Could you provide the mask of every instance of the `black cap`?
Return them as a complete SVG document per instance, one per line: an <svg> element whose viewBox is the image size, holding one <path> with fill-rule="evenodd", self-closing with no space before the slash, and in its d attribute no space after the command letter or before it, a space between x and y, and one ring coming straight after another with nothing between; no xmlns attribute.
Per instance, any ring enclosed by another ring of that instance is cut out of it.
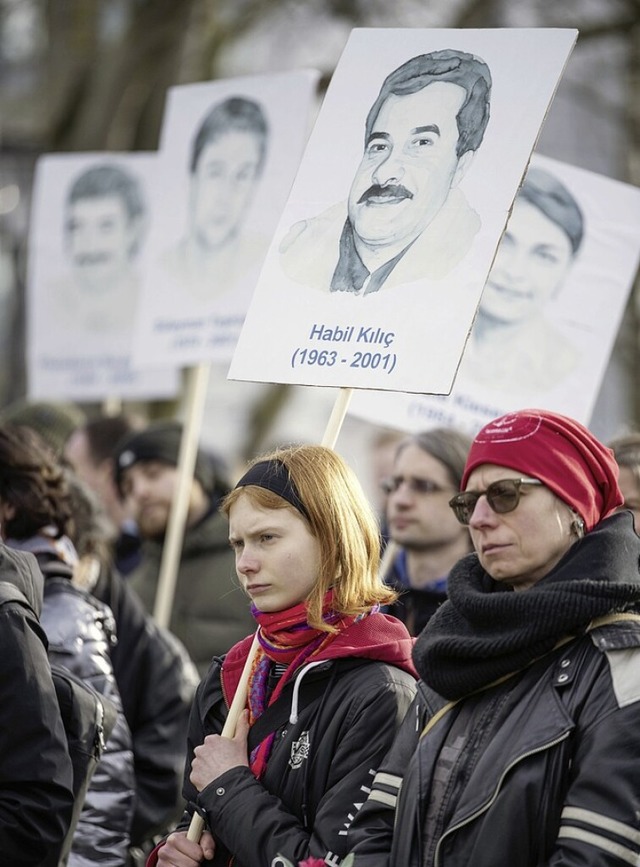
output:
<svg viewBox="0 0 640 867"><path fill-rule="evenodd" d="M176 421L153 423L143 430L130 433L118 442L115 451L115 481L122 494L121 484L124 471L138 462L159 461L170 465L177 466L182 433L182 425ZM220 485L221 479L218 477L222 467L221 460L198 448L194 470L194 478L198 480L207 493L212 494Z"/></svg>

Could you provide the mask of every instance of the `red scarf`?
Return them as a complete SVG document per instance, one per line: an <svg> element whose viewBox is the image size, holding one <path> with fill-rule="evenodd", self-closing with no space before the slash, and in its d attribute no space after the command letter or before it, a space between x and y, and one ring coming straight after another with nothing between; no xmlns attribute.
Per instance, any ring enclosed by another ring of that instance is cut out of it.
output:
<svg viewBox="0 0 640 867"><path fill-rule="evenodd" d="M265 709L277 700L286 685L303 665L313 660L343 631L356 621L357 617L341 617L332 610L333 593L329 591L325 596L323 608L323 620L338 629L338 633L331 633L311 627L307 621L308 613L306 604L302 603L280 612L265 613L253 608L253 614L259 625L258 636L260 647L253 664L250 676L248 690L249 721L251 725L261 716ZM264 772L275 736L275 732L266 737L251 754L250 764L254 774L258 780ZM267 683L272 663L285 664L287 667L267 701Z"/></svg>
<svg viewBox="0 0 640 867"><path fill-rule="evenodd" d="M259 624L258 637L260 646L251 670L248 691L248 701L251 725L280 695L284 687L306 662L345 657L379 659L416 675L411 659L413 642L404 625L394 618L378 613L353 617L342 616L331 610L332 594L330 591L324 599L323 619L339 631L332 634L310 627L307 622L307 609L304 603L270 615L253 608L253 614ZM221 671L221 680L226 703L230 706L254 637L249 636L232 648L226 656ZM273 741L273 735L266 738L254 751L251 758L251 768L258 779L263 774ZM265 702L267 679L272 662L287 664L287 668L267 702Z"/></svg>

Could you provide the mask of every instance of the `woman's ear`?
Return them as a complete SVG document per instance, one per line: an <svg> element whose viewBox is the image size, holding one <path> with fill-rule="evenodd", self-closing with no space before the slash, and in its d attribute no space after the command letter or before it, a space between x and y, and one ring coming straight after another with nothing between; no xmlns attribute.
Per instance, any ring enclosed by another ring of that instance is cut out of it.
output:
<svg viewBox="0 0 640 867"><path fill-rule="evenodd" d="M572 514L573 518L570 525L570 531L572 535L579 539L585 535L585 526L584 521L581 516L572 510Z"/></svg>

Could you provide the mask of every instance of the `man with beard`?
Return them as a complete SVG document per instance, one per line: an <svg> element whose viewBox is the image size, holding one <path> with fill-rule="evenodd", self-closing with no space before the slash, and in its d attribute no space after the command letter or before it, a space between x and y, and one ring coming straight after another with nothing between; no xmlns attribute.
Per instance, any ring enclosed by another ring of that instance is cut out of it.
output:
<svg viewBox="0 0 640 867"><path fill-rule="evenodd" d="M431 616L447 596L447 576L451 567L472 549L467 529L461 526L451 513L448 501L458 491L471 439L455 429L437 428L409 437L398 445L392 475L382 483L383 489L387 494L386 516L390 540L400 548L387 581L401 592L401 596L387 611L403 621L412 635L417 636Z"/></svg>
<svg viewBox="0 0 640 867"><path fill-rule="evenodd" d="M234 555L228 544L227 522L219 512L219 503L229 489L225 468L218 459L200 449L197 455L188 508L185 532L169 628L183 643L202 675L208 667L212 657L225 653L232 644L244 637L255 628L247 600L235 579ZM115 477L120 492L136 522L142 539L141 562L128 579L149 612L153 612L165 535L178 483L178 458L182 429L178 422L161 422L127 436L117 444Z"/></svg>
<svg viewBox="0 0 640 867"><path fill-rule="evenodd" d="M480 227L480 220L458 187L482 141L489 116L491 74L485 63L475 56L455 50L447 49L413 57L388 75L368 115L365 130L364 153L349 191L346 213L343 202L316 217L293 225L280 247L283 271L295 281L320 289L366 295L385 287L427 278L436 279L445 276L463 259Z"/></svg>
<svg viewBox="0 0 640 867"><path fill-rule="evenodd" d="M135 268L135 260L144 236L147 209L139 179L121 165L104 162L90 167L77 176L69 188L65 204L64 245L71 267L71 278L58 287L58 306L63 316L84 331L100 333L129 331L139 289L139 278Z"/></svg>

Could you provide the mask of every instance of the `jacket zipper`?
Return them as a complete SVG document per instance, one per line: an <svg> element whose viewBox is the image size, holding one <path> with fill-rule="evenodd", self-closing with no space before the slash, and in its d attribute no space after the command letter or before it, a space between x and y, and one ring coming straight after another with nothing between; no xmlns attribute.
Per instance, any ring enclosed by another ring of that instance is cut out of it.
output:
<svg viewBox="0 0 640 867"><path fill-rule="evenodd" d="M553 740L519 756L505 768L500 778L492 796L489 801L474 813L456 825L448 829L440 838L436 847L434 859L434 867L438 867L440 863L440 852L442 844L447 837L477 818L489 809L496 799L501 787L503 781L505 777L513 767L523 760L553 747L565 740L569 737L570 732L567 731L562 735L553 739Z"/></svg>
<svg viewBox="0 0 640 867"><path fill-rule="evenodd" d="M104 708L100 699L96 697L96 730L94 742L94 756L98 761L101 757L106 745L104 734Z"/></svg>

